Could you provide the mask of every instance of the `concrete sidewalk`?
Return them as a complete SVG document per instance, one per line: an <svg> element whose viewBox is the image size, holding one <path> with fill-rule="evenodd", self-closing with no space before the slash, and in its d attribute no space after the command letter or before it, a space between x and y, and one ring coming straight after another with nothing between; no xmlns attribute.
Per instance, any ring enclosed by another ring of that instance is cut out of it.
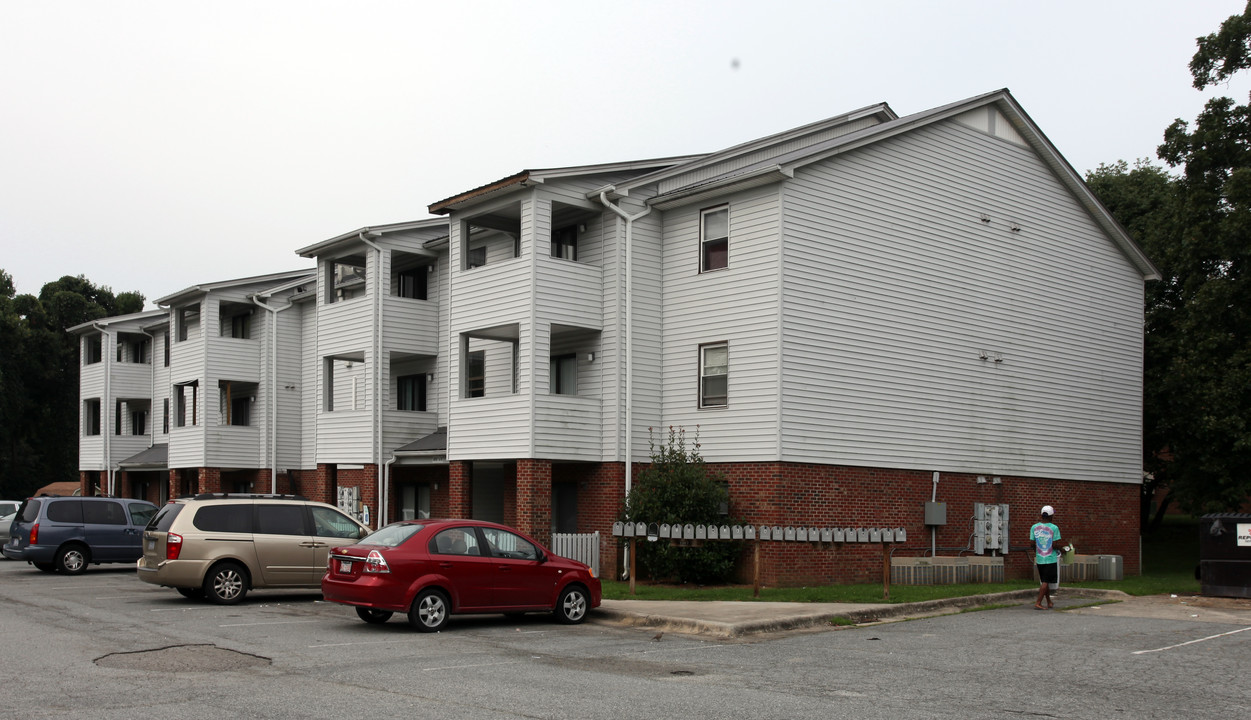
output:
<svg viewBox="0 0 1251 720"><path fill-rule="evenodd" d="M859 624L925 617L958 612L962 609L1002 604L1031 606L1037 592L1034 588L1013 591L914 603L801 603L767 602L606 600L591 615L592 621L652 628L660 631L728 638L789 630L832 627L831 618L840 618ZM1103 612L1107 614L1185 619L1213 622L1251 622L1251 600L1237 600L1171 596L1134 597L1119 591L1062 587L1055 597L1057 610L1077 608L1074 612ZM1100 601L1108 605L1092 608L1082 607Z"/></svg>

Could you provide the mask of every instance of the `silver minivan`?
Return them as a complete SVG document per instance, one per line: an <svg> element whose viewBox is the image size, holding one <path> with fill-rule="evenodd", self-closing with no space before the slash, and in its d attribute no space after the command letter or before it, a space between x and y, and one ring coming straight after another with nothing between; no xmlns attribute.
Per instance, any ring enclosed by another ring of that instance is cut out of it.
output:
<svg viewBox="0 0 1251 720"><path fill-rule="evenodd" d="M320 588L330 547L352 543L370 533L368 528L333 506L293 495L248 495L216 493L173 500L158 511L143 532L143 554L137 563L138 576L145 582L174 588L187 598L206 598L218 604L233 604L242 600L251 588Z"/></svg>

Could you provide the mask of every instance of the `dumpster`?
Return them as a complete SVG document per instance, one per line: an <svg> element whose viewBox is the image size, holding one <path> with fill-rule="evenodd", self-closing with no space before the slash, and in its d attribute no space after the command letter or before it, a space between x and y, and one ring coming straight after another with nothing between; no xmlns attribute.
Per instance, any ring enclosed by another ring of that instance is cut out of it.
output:
<svg viewBox="0 0 1251 720"><path fill-rule="evenodd" d="M1251 514L1242 513L1207 514L1201 518L1199 529L1200 539L1200 561L1197 573L1200 582L1202 595L1251 598Z"/></svg>

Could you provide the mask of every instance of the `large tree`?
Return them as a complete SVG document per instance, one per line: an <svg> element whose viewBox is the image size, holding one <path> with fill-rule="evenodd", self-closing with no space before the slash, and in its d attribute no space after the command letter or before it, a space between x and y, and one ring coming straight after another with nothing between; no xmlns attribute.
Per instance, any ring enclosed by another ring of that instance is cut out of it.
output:
<svg viewBox="0 0 1251 720"><path fill-rule="evenodd" d="M66 276L43 286L39 295L16 295L11 275L0 269L0 455L0 496L20 499L42 485L56 481L77 480L79 359L77 341L65 329L93 319L142 311L144 296L134 292L114 294L110 288L95 285L82 276Z"/></svg>
<svg viewBox="0 0 1251 720"><path fill-rule="evenodd" d="M1102 168L1090 177L1092 186L1118 217L1137 235L1162 271L1165 280L1148 290L1147 316L1145 421L1148 467L1162 473L1179 505L1191 512L1236 510L1251 497L1251 298L1247 275L1251 249L1251 108L1227 97L1211 99L1192 124L1178 118L1166 131L1157 155L1181 174L1172 179L1157 168ZM1197 39L1198 49L1190 64L1195 88L1205 89L1251 67L1251 2L1241 15L1229 17L1216 33Z"/></svg>
<svg viewBox="0 0 1251 720"><path fill-rule="evenodd" d="M1177 332L1178 315L1187 305L1180 299L1179 280L1170 258L1179 238L1181 224L1179 183L1164 169L1142 159L1131 168L1124 161L1102 166L1086 175L1087 183L1104 204L1137 240L1161 270L1163 280L1147 284L1145 301L1144 396L1144 479L1141 509L1142 528L1149 529L1158 524L1169 504L1170 454L1164 450L1176 444L1174 421L1180 418L1173 406L1182 388L1171 380L1172 364L1179 344L1184 345Z"/></svg>

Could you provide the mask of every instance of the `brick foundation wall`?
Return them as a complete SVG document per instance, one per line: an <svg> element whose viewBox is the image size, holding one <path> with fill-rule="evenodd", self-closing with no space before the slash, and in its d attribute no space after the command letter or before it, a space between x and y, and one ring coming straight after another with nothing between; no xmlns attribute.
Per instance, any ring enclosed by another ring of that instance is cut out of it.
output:
<svg viewBox="0 0 1251 720"><path fill-rule="evenodd" d="M753 524L829 527L904 527L909 541L892 546L896 556L927 554L931 545L930 529L924 525L923 507L935 490L931 471L894 470L783 463L710 464L710 468L725 474L731 485L731 516ZM1027 547L1028 529L1037 519L1039 509L1047 503L1057 508L1056 522L1064 538L1075 541L1083 553L1122 555L1127 571L1135 573L1139 565L1138 485L1025 478L1001 477L1002 484L978 483L976 474L940 474L936 501L946 503L947 524L936 529L938 555L954 555L971 546L973 503L1006 503L1010 506L1009 531L1011 548L1004 567L1008 578L1031 577L1033 567ZM780 585L838 582L879 582L882 574L882 547L850 544L826 546L770 542L762 545L762 583ZM743 567L745 577L750 577L750 566Z"/></svg>
<svg viewBox="0 0 1251 720"><path fill-rule="evenodd" d="M924 506L934 491L932 472L788 463L725 463L708 465L730 481L732 521L760 525L819 527L904 527L909 541L891 546L898 557L925 555L930 551L930 530L924 523ZM1001 476L1001 484L978 483L976 475L943 473L937 487L937 501L947 504L947 525L937 528L936 541L939 555L969 552L974 503L1009 504L1010 551L1005 562L1006 578L1032 577L1032 557L1027 549L1028 528L1037 520L1039 509L1048 503L1057 509L1056 521L1065 539L1075 542L1082 553L1122 555L1127 574L1136 573L1139 566L1138 485ZM761 583L777 586L840 583L881 582L883 545L789 543L769 541L761 544ZM624 490L622 463L591 466L554 466L553 479L583 482L579 492L579 531L599 530L607 547L601 548L602 577L615 578L620 541L611 535L612 522L617 519ZM752 581L751 552L745 549L738 580Z"/></svg>

